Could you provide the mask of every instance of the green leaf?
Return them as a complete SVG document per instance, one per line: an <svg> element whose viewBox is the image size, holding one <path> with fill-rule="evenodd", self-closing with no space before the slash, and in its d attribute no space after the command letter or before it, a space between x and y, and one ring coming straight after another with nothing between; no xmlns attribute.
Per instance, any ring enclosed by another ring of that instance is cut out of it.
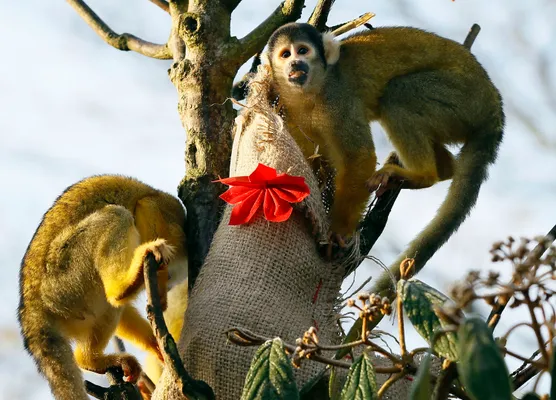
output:
<svg viewBox="0 0 556 400"><path fill-rule="evenodd" d="M418 333L432 346L432 340L437 330L443 328L446 324L434 313L434 306L440 306L450 299L442 293L418 280L413 279L411 280L400 280L398 283L398 292L406 314ZM458 359L457 346L457 335L453 332L446 332L438 337L435 342L433 349L436 353L450 360L455 361Z"/></svg>
<svg viewBox="0 0 556 400"><path fill-rule="evenodd" d="M540 396L532 392L530 393L525 394L525 396L520 399L522 400L540 400Z"/></svg>
<svg viewBox="0 0 556 400"><path fill-rule="evenodd" d="M299 395L290 361L284 351L282 341L278 338L265 342L257 351L254 357L249 371L247 375L242 395L241 400L299 400Z"/></svg>
<svg viewBox="0 0 556 400"><path fill-rule="evenodd" d="M376 378L371 359L365 351L361 356L357 358L350 368L350 369L347 379L340 396L340 400L373 400L378 399Z"/></svg>
<svg viewBox="0 0 556 400"><path fill-rule="evenodd" d="M487 325L482 319L476 317L465 320L460 326L458 332L460 359L457 365L460 378L467 392L476 400L510 400L512 391L507 367Z"/></svg>
<svg viewBox="0 0 556 400"><path fill-rule="evenodd" d="M409 400L430 400L432 396L432 390L430 376L431 355L430 351L425 357L420 364L417 374L411 388L410 396Z"/></svg>

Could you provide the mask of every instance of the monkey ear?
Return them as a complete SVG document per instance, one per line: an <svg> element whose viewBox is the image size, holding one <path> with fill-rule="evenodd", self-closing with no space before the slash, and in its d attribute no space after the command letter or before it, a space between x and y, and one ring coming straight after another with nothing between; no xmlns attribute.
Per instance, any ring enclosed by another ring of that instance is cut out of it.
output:
<svg viewBox="0 0 556 400"><path fill-rule="evenodd" d="M265 51L261 53L260 59L262 64L270 65L270 60L269 51Z"/></svg>
<svg viewBox="0 0 556 400"><path fill-rule="evenodd" d="M323 44L327 65L332 65L336 63L339 59L340 55L340 49L341 43L335 39L335 36L331 32L327 32L322 35Z"/></svg>

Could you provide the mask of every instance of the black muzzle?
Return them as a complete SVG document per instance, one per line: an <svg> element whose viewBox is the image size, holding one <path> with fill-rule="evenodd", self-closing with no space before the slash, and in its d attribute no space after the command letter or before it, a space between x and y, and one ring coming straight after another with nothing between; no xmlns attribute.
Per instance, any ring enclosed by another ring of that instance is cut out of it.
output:
<svg viewBox="0 0 556 400"><path fill-rule="evenodd" d="M289 66L288 78L289 82L301 86L306 83L308 76L309 68L308 64L302 61L293 61Z"/></svg>

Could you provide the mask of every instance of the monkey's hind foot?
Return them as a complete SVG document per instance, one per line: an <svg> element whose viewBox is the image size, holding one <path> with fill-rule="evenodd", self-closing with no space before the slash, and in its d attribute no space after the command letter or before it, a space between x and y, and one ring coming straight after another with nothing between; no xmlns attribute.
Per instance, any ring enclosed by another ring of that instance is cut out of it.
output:
<svg viewBox="0 0 556 400"><path fill-rule="evenodd" d="M376 196L379 197L387 191L391 189L400 185L404 180L403 178L397 175L393 169L388 168L388 165L385 165L384 167L377 171L367 180L366 184L367 188L371 193L376 191Z"/></svg>
<svg viewBox="0 0 556 400"><path fill-rule="evenodd" d="M174 247L168 244L165 239L156 239L156 240L142 244L135 251L134 260L139 263L138 270L140 272L131 286L132 288L136 288L139 284L143 282L143 271L142 267L148 254L152 254L159 265L159 268L157 272L157 279L161 304L163 310L167 309L167 295L168 269L167 267L174 257Z"/></svg>
<svg viewBox="0 0 556 400"><path fill-rule="evenodd" d="M140 364L135 357L129 354L125 353L117 356L117 362L116 366L121 368L123 372L125 381L135 383L139 379L142 369Z"/></svg>
<svg viewBox="0 0 556 400"><path fill-rule="evenodd" d="M156 239L156 240L146 243L142 245L144 253L145 258L147 254L151 253L154 255L155 259L159 264L161 269L167 267L169 263L172 259L174 255L174 247L168 244L165 239Z"/></svg>
<svg viewBox="0 0 556 400"><path fill-rule="evenodd" d="M334 232L329 232L328 236L328 240L319 244L321 256L323 256L327 261L338 260L343 258L347 256L351 251L352 245L353 247L353 242L350 237L338 234Z"/></svg>

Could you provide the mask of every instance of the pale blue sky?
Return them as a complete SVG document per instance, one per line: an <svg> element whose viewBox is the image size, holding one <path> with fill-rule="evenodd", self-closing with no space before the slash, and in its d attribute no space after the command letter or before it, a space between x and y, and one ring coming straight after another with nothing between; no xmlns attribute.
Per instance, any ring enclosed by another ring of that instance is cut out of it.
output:
<svg viewBox="0 0 556 400"><path fill-rule="evenodd" d="M2 276L0 289L0 399L51 399L45 380L39 377L30 358L23 353L15 319L19 262L31 237L43 214L64 188L85 176L102 173L118 173L132 175L152 185L173 193L184 173L183 150L184 134L176 109L176 92L167 77L168 61L153 60L130 52L120 52L103 43L65 2L28 1L0 3L0 171L0 244ZM477 207L459 231L430 262L421 278L443 289L469 269L489 266L489 251L491 243L510 234L531 236L546 233L556 222L554 200L556 193L556 72L554 60L556 53L555 0L405 0L337 0L330 19L332 24L348 20L368 11L376 12L372 25L413 25L462 41L472 23L478 22L483 28L472 50L500 89L507 104L508 126L499 159L482 191ZM431 189L403 193L396 205L384 234L372 253L387 264L428 221L443 198L448 185L441 184ZM88 3L117 32L130 32L150 41L163 42L168 37L169 17L147 0L95 0ZM233 14L233 34L242 36L255 26L278 5L279 1L245 0ZM380 160L388 154L390 147L379 127L373 125ZM372 270L361 270L356 280L362 281ZM537 137L547 138L551 145L543 144ZM308 10L316 1L307 1ZM531 123L538 132L532 134Z"/></svg>

